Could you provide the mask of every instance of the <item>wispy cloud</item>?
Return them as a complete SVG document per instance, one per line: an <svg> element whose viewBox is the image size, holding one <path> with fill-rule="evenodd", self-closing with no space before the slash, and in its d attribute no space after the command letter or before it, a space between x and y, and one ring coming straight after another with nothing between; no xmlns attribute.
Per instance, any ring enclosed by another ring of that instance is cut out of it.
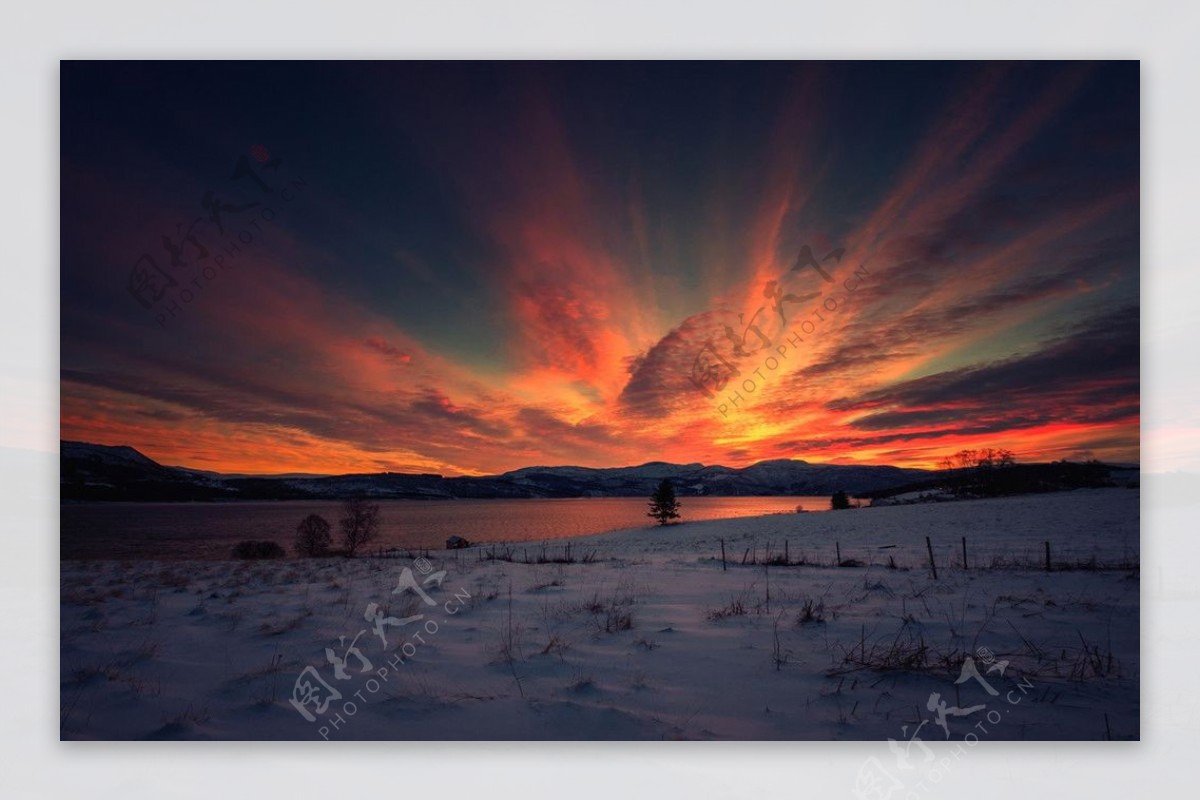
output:
<svg viewBox="0 0 1200 801"><path fill-rule="evenodd" d="M173 140L146 140L114 116L68 115L93 130L93 141L71 135L64 141L62 436L136 446L165 462L241 472L417 470L457 474L497 472L539 462L608 465L662 459L740 464L773 457L931 465L944 452L975 443L1009 447L1028 460L1084 453L1128 461L1138 459L1138 219L1136 66L996 64L948 65L772 65L570 65L339 67L338 93L314 81L305 109L339 105L347 119L305 118L288 146L308 154L310 194L165 331L136 306L122 287L131 259L178 219L215 169ZM711 344L741 374L710 395L692 381L697 355ZM822 253L844 247L830 283L789 269L804 244ZM785 324L763 291L772 279L796 297ZM726 332L760 320L768 347L752 335L740 357ZM138 109L116 74L105 92ZM119 164L103 156L103 145L127 156ZM79 102L68 75L64 104ZM865 268L853 293L842 282Z"/></svg>

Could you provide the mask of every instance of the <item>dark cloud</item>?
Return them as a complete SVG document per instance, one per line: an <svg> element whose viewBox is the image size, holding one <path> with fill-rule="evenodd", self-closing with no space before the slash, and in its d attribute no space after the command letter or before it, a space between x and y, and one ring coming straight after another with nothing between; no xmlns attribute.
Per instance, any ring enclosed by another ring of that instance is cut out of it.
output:
<svg viewBox="0 0 1200 801"><path fill-rule="evenodd" d="M573 424L559 418L545 410L526 406L518 411L516 417L518 423L523 427L525 436L534 438L543 446L559 441L574 445L609 445L617 443L619 439L615 431L602 423L583 421Z"/></svg>
<svg viewBox="0 0 1200 801"><path fill-rule="evenodd" d="M868 412L851 423L856 428L866 430L908 429L925 426L951 427L958 433L978 433L1057 422L1104 423L1138 414L1140 348L1138 309L1128 307L1090 319L1035 352L983 365L947 371L890 386L855 398L842 398L826 404L831 411Z"/></svg>
<svg viewBox="0 0 1200 801"><path fill-rule="evenodd" d="M508 426L498 423L479 409L456 405L449 397L434 389L425 389L421 398L410 403L407 408L407 412L419 418L422 424L427 423L437 427L448 427L453 430L466 431L485 437L494 438L504 438L512 432Z"/></svg>
<svg viewBox="0 0 1200 801"><path fill-rule="evenodd" d="M371 349L393 360L406 364L411 362L411 355L392 345L382 338L376 337L370 337L365 340L365 344Z"/></svg>
<svg viewBox="0 0 1200 801"><path fill-rule="evenodd" d="M621 412L640 417L660 417L683 405L693 402L704 394L690 378L697 358L707 342L723 343L723 328L720 320L729 315L720 312L705 312L690 317L663 337L646 352L633 357L629 362L630 378L619 396L618 403Z"/></svg>

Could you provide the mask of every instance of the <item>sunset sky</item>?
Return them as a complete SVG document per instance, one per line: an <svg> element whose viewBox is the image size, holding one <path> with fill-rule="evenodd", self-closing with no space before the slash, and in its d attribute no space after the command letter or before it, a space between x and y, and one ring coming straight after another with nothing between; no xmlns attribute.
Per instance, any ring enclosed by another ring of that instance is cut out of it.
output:
<svg viewBox="0 0 1200 801"><path fill-rule="evenodd" d="M934 467L942 456L965 447L1008 447L1022 462L1070 458L1139 461L1139 67L1137 62L1079 63L452 63L63 63L61 89L61 437L133 446L160 463L239 473L421 471L451 475L496 473L531 465L621 466L655 460L743 466L765 459Z"/></svg>

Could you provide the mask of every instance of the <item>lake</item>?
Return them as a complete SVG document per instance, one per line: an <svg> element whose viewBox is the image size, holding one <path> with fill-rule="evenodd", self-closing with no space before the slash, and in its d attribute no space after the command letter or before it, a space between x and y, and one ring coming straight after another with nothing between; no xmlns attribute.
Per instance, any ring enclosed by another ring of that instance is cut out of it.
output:
<svg viewBox="0 0 1200 801"><path fill-rule="evenodd" d="M61 559L228 559L233 545L242 539L275 540L291 553L296 525L308 514L321 514L331 525L336 548L341 502L316 500L219 503L72 503L60 505ZM650 525L646 498L580 498L568 499L424 500L381 500L380 535L369 547L442 548L448 536L461 535L473 543L538 542ZM734 497L681 497L682 522L795 512L798 505L809 511L828 511L831 499L824 496Z"/></svg>

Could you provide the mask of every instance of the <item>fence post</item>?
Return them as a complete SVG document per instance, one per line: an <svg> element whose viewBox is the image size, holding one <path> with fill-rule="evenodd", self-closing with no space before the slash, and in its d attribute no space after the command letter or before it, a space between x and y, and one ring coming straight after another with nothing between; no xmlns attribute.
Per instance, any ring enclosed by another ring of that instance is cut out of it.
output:
<svg viewBox="0 0 1200 801"><path fill-rule="evenodd" d="M721 556L723 572L727 570L726 562L726 558L725 545L723 538L720 540L721 550Z"/></svg>
<svg viewBox="0 0 1200 801"><path fill-rule="evenodd" d="M1049 541L1045 541L1045 572L1052 572L1051 561L1051 552L1050 545Z"/></svg>
<svg viewBox="0 0 1200 801"><path fill-rule="evenodd" d="M925 536L932 574L935 581L938 578L934 556L929 536Z"/></svg>
<svg viewBox="0 0 1200 801"><path fill-rule="evenodd" d="M964 570L968 569L967 552L966 538L963 535L962 540L962 545L963 567Z"/></svg>

